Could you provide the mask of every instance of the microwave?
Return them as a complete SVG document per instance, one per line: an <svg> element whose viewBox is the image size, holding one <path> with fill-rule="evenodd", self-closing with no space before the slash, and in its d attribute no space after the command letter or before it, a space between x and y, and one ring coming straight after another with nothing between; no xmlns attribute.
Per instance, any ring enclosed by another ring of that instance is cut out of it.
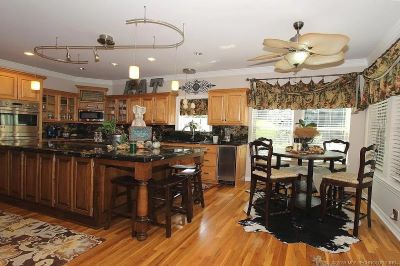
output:
<svg viewBox="0 0 400 266"><path fill-rule="evenodd" d="M79 121L86 122L91 121L95 122L99 122L104 121L104 111L85 110L79 110Z"/></svg>

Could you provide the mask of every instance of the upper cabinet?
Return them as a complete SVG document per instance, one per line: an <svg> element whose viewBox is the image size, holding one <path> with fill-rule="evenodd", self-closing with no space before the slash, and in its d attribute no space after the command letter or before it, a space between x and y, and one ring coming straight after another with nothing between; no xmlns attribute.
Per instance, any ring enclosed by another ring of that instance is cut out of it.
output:
<svg viewBox="0 0 400 266"><path fill-rule="evenodd" d="M119 123L126 123L130 124L134 120L133 107L137 104L146 108L146 112L144 115L144 120L147 125L175 125L176 105L176 101L177 93L156 93L154 94L121 95L117 96L107 96L106 105L106 119L116 120Z"/></svg>
<svg viewBox="0 0 400 266"><path fill-rule="evenodd" d="M0 99L16 99L28 101L40 101L41 93L40 91L31 90L31 81L39 81L42 85L44 77L40 76L36 76L12 70L0 69Z"/></svg>
<svg viewBox="0 0 400 266"><path fill-rule="evenodd" d="M42 103L42 107L43 121L48 122L60 121L63 122L77 122L77 102L78 94L74 93L70 93L56 90L47 89L43 89Z"/></svg>
<svg viewBox="0 0 400 266"><path fill-rule="evenodd" d="M212 90L208 92L209 97L208 104L208 125L248 125L248 116L247 93L247 88L240 88L238 89L226 89Z"/></svg>

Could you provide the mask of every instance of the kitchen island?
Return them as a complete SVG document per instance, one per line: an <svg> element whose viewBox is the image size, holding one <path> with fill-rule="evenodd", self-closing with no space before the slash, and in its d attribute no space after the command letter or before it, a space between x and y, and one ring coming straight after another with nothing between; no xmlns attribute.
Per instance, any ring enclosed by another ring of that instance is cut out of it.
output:
<svg viewBox="0 0 400 266"><path fill-rule="evenodd" d="M202 163L204 150L200 148L164 147L152 150L138 150L133 155L126 151L108 151L105 145L91 143L67 142L44 142L33 146L22 146L0 145L0 199L6 202L62 218L71 219L77 222L94 227L100 227L104 225L109 203L111 185L110 180L116 176L129 174L140 181L137 196L137 217L132 229L139 241L147 238L148 220L148 198L147 181L151 178L162 178L166 175L165 166L170 164L194 162Z"/></svg>

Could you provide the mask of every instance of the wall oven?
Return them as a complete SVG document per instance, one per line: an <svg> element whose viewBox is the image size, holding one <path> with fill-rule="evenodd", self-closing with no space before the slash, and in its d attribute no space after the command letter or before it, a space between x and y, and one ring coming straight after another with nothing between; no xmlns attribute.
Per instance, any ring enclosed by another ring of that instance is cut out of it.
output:
<svg viewBox="0 0 400 266"><path fill-rule="evenodd" d="M90 110L79 110L79 120L83 122L91 122L89 121L95 122L99 122L104 121L104 111Z"/></svg>
<svg viewBox="0 0 400 266"><path fill-rule="evenodd" d="M5 100L0 100L0 142L2 143L18 145L21 144L34 144L38 142L39 138L39 104L37 103L19 101Z"/></svg>

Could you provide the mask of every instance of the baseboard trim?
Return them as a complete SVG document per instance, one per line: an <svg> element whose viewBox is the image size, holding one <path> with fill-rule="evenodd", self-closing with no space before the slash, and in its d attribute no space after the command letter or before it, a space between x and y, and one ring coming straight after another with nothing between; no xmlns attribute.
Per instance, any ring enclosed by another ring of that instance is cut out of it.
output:
<svg viewBox="0 0 400 266"><path fill-rule="evenodd" d="M373 201L372 202L371 207L372 205L372 210L376 213L381 220L395 236L400 242L400 230L393 222L385 212Z"/></svg>

